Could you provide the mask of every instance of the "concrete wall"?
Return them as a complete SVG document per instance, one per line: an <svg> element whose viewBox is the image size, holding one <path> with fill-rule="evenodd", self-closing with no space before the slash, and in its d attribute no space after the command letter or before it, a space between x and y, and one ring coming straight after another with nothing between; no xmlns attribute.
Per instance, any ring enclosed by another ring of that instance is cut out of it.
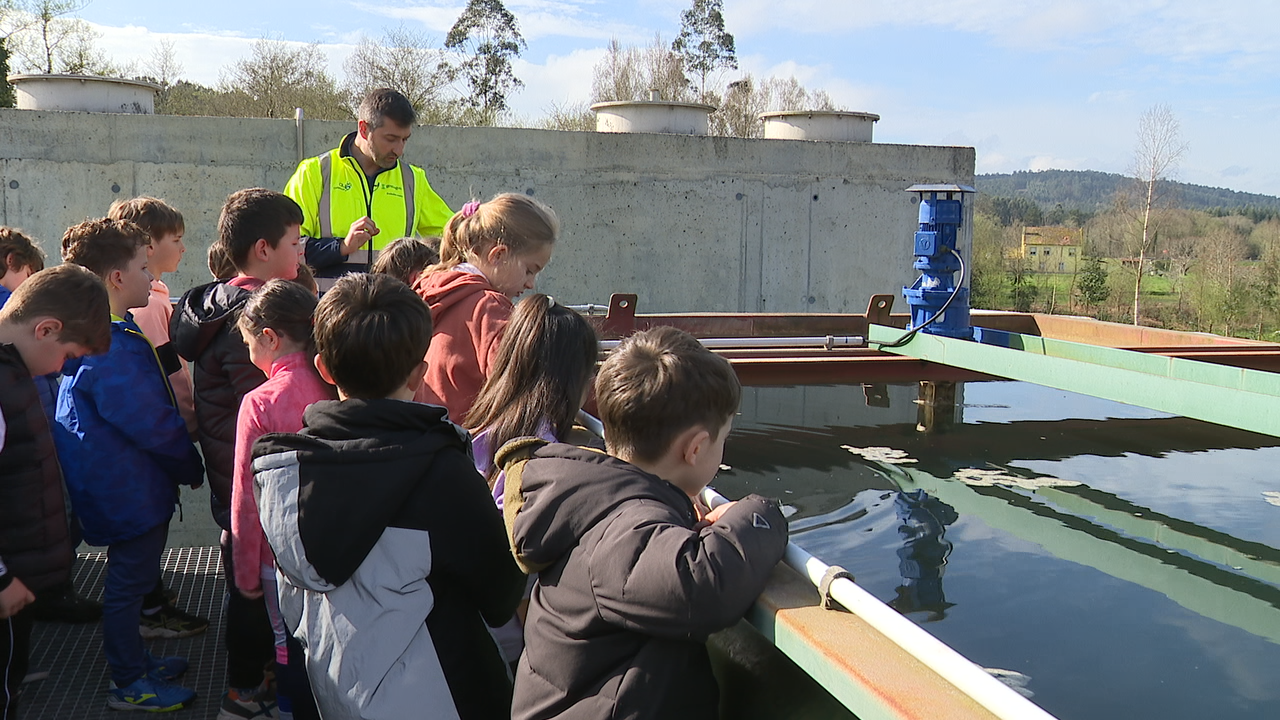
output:
<svg viewBox="0 0 1280 720"><path fill-rule="evenodd" d="M437 191L455 208L472 197L485 198L502 191L528 192L557 209L564 228L553 259L538 287L567 303L606 302L612 292L638 292L640 311L863 311L871 293L894 292L914 280L910 252L917 207L904 189L917 182L974 182L974 151L970 148L763 140L665 135L630 135L491 128L421 127L409 142L407 160L423 166ZM63 229L88 217L102 215L112 200L145 193L165 198L186 214L188 254L179 272L167 279L175 293L206 279L204 252L215 233L219 206L229 193L251 185L282 189L300 156L293 120L140 116L0 110L0 222L33 232L53 258ZM334 146L353 126L348 123L307 121L301 156L315 155Z"/></svg>

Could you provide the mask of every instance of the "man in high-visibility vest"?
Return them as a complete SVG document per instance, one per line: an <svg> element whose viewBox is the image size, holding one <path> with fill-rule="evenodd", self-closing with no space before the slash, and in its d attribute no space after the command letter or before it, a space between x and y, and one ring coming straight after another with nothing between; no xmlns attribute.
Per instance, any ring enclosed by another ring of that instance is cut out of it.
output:
<svg viewBox="0 0 1280 720"><path fill-rule="evenodd" d="M400 161L416 120L416 112L406 97L386 87L369 92L358 109L358 129L344 137L339 148L301 162L283 191L302 207L304 218L300 233L304 236L306 263L314 269L323 290L328 288L322 278L335 278L349 272L368 271L377 252L401 237L440 235L452 212L430 185L422 168Z"/></svg>

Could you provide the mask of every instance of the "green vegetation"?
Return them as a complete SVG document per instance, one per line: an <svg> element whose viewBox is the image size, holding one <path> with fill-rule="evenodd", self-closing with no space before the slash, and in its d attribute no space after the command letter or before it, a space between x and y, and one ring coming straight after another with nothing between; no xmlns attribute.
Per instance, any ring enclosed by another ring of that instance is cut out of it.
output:
<svg viewBox="0 0 1280 720"><path fill-rule="evenodd" d="M1089 214L1107 210L1115 204L1118 195L1131 188L1134 179L1119 174L1090 171L1046 170L1037 172L1021 171L1010 174L977 175L976 186L982 195L1009 200L1024 200L1047 213L1058 207L1063 208L1063 212L1078 211ZM1171 197L1174 205L1187 209L1208 211L1219 215L1238 214L1249 216L1256 222L1280 216L1280 198L1170 181ZM1059 224L1046 220L1043 224ZM1027 222L1032 225L1042 223Z"/></svg>
<svg viewBox="0 0 1280 720"><path fill-rule="evenodd" d="M1248 216L1172 208L1152 215L1152 243L1143 275L1141 308L1143 325L1280 341L1280 216L1256 221ZM1075 274L1053 274L1034 271L1019 251L1023 224L1016 214L1007 222L989 211L993 205L979 201L973 227L971 302L973 307L1085 315L1116 322L1131 322L1136 263L1129 252L1141 230L1141 217L1136 209L1116 208L1095 214L1086 221L1084 255Z"/></svg>
<svg viewBox="0 0 1280 720"><path fill-rule="evenodd" d="M9 72L9 55L4 38L0 36L0 108L7 108L14 107L15 103L15 93L13 87L9 83L7 79Z"/></svg>

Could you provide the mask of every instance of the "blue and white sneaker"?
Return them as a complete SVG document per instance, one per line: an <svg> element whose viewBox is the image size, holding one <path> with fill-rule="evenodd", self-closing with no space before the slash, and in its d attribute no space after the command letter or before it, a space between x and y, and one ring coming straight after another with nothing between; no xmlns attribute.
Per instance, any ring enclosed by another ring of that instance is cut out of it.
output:
<svg viewBox="0 0 1280 720"><path fill-rule="evenodd" d="M182 709L194 700L196 693L187 688L150 677L145 676L120 689L112 683L109 689L107 704L110 709L119 710L157 712L169 712Z"/></svg>
<svg viewBox="0 0 1280 720"><path fill-rule="evenodd" d="M187 671L189 664L185 658L177 656L161 657L154 656L148 651L146 655L146 667L145 676L165 682L172 682L183 675Z"/></svg>

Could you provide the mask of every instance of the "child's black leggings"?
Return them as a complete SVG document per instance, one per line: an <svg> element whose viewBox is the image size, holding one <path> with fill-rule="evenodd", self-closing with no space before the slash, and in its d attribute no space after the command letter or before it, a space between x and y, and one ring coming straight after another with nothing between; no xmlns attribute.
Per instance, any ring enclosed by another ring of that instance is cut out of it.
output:
<svg viewBox="0 0 1280 720"><path fill-rule="evenodd" d="M265 665L274 661L274 637L265 603L262 598L250 600L241 595L235 585L231 533L223 530L221 538L221 550L228 594L226 607L225 628L225 642L227 650L227 673L228 685L233 688L255 688L263 682Z"/></svg>

